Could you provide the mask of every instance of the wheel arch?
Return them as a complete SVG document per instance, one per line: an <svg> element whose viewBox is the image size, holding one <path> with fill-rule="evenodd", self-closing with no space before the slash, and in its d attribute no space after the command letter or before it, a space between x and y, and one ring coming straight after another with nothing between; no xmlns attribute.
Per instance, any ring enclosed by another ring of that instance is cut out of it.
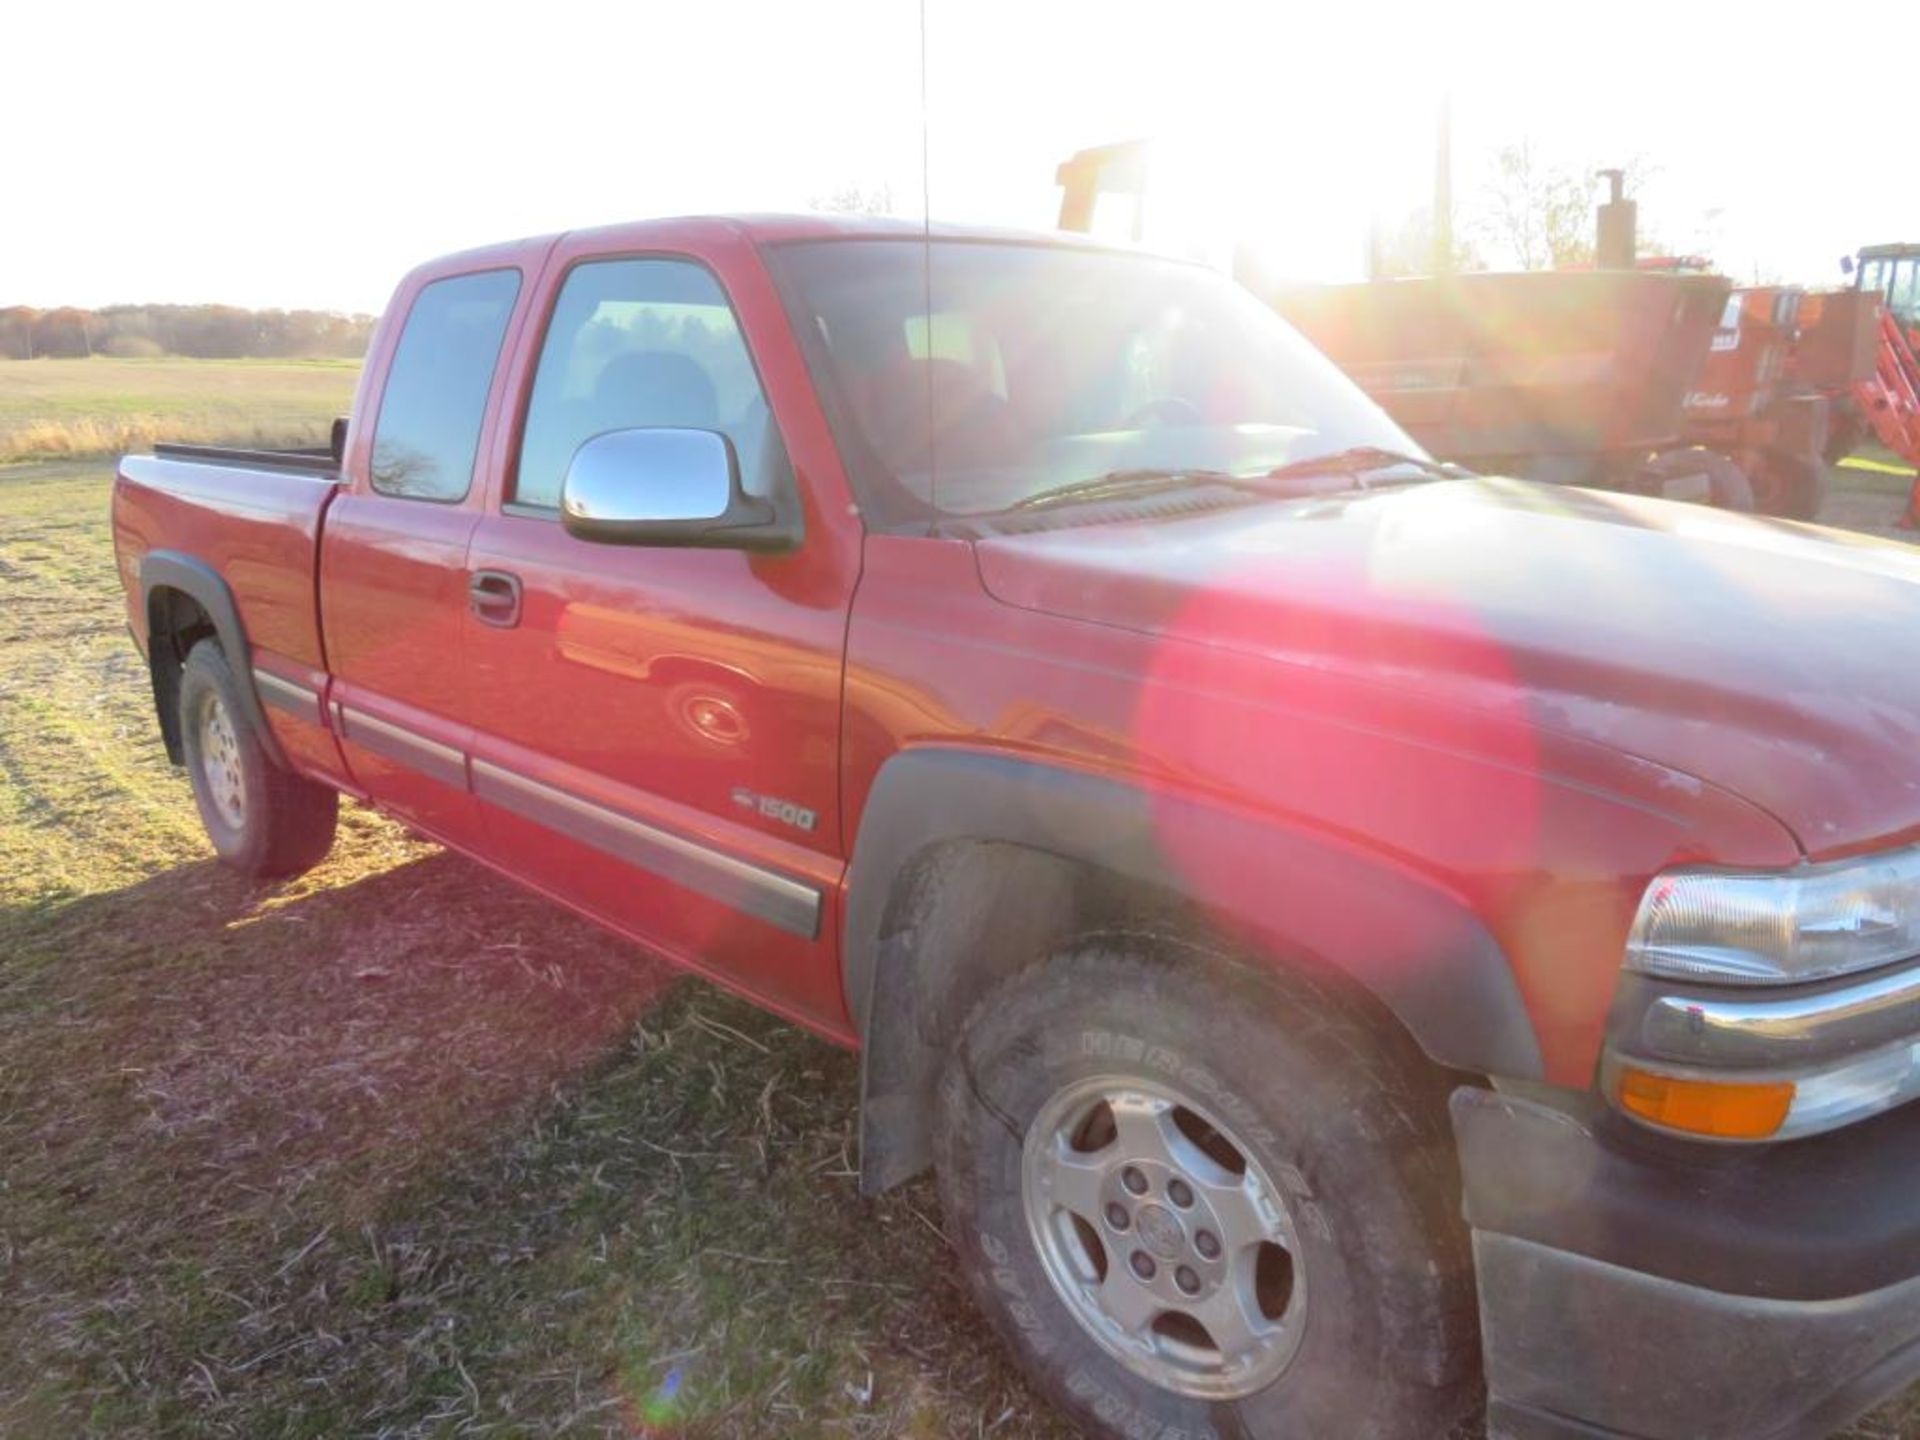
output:
<svg viewBox="0 0 1920 1440"><path fill-rule="evenodd" d="M231 589L212 567L193 557L169 550L154 550L141 558L139 577L147 629L147 654L156 712L169 759L176 765L184 762L184 750L179 728L178 692L181 669L193 644L208 634L217 638L232 666L247 722L253 727L270 759L284 768L287 763L262 707L252 675L249 644Z"/></svg>
<svg viewBox="0 0 1920 1440"><path fill-rule="evenodd" d="M873 1194L913 1177L930 1162L928 1118L938 1074L952 1036L973 1005L999 980L1053 952L1089 928L1202 929L1270 962L1311 965L1386 1012L1437 1065L1516 1079L1543 1074L1539 1045L1510 966L1492 935L1457 897L1385 859L1200 798L1147 791L1128 781L1019 757L931 746L900 753L885 763L868 796L850 869L842 965L847 1001L862 1038L861 1173L863 1191ZM1272 881L1228 907L1189 894L1169 860L1162 836L1204 834L1213 847L1272 856Z"/></svg>

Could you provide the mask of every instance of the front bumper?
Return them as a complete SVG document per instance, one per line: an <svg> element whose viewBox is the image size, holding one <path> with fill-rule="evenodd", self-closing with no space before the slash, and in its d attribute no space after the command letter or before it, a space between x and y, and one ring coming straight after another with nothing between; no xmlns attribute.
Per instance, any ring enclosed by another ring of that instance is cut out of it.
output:
<svg viewBox="0 0 1920 1440"><path fill-rule="evenodd" d="M1811 985L1735 988L1702 986L1690 991L1649 977L1623 973L1609 1023L1618 1050L1635 1060L1725 1072L1810 1068L1920 1037L1920 966L1905 964Z"/></svg>
<svg viewBox="0 0 1920 1440"><path fill-rule="evenodd" d="M1623 1068L1700 1080L1741 1083L1786 1081L1793 1085L1792 1105L1775 1139L1798 1137L1844 1127L1920 1095L1920 966L1909 962L1815 984L1767 987L1677 986L1672 982L1623 973L1609 1021L1610 1042L1602 1063L1602 1087L1614 1094Z"/></svg>
<svg viewBox="0 0 1920 1440"><path fill-rule="evenodd" d="M1671 1140L1637 1128L1591 1098L1542 1091L1531 1098L1464 1088L1452 1099L1469 1219L1473 1228L1489 1395L1488 1426L1494 1440L1599 1440L1819 1440L1920 1376L1920 1106L1913 1105L1828 1135L1764 1147L1716 1147Z"/></svg>

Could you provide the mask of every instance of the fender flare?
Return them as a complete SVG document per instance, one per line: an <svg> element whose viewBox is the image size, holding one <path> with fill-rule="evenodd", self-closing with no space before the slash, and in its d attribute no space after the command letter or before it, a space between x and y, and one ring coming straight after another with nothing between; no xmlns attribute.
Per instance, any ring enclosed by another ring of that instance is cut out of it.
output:
<svg viewBox="0 0 1920 1440"><path fill-rule="evenodd" d="M1213 854L1260 855L1272 878L1238 890L1234 909L1209 901L1230 929L1283 953L1307 955L1350 978L1389 1009L1433 1062L1445 1067L1516 1079L1540 1079L1544 1071L1538 1039L1510 965L1495 938L1465 903L1429 879L1384 857L1202 797L1147 790L1128 780L1004 754L931 747L899 752L883 765L868 796L849 871L842 965L846 999L862 1040L862 1184L870 1194L911 1177L928 1162L926 1119L945 1048L940 1026L958 1024L952 1008L932 1019L915 1012L930 987L915 980L918 950L895 908L904 880L931 851L959 840L1017 846L1161 889L1182 888L1161 837L1206 834Z"/></svg>
<svg viewBox="0 0 1920 1440"><path fill-rule="evenodd" d="M209 617L221 646L231 662L246 721L250 724L270 759L285 769L289 764L269 723L253 679L250 644L230 587L210 565L189 555L169 550L152 550L141 558L139 570L142 610L148 624L147 647L150 670L153 674L156 707L171 755L178 742L176 721L166 714L157 666L160 662L152 631L154 591L161 589L177 590L192 599Z"/></svg>

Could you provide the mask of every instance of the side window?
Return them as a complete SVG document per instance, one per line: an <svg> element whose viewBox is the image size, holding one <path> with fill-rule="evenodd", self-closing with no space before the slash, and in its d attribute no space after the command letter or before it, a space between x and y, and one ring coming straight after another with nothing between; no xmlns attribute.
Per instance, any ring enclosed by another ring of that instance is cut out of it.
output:
<svg viewBox="0 0 1920 1440"><path fill-rule="evenodd" d="M1920 310L1920 258L1901 259L1893 268L1893 281L1889 295L1889 309L1904 322L1911 323Z"/></svg>
<svg viewBox="0 0 1920 1440"><path fill-rule="evenodd" d="M589 262L572 269L561 289L541 352L529 404L512 497L520 505L557 509L564 474L574 453L584 441L610 430L650 427L713 429L729 435L738 456L743 485L749 494L772 495L787 461L735 316L713 275L689 260L636 259Z"/></svg>
<svg viewBox="0 0 1920 1440"><path fill-rule="evenodd" d="M373 489L386 495L446 502L464 498L469 488L489 386L521 281L518 270L495 270L434 281L420 290L405 321L378 410L370 478Z"/></svg>

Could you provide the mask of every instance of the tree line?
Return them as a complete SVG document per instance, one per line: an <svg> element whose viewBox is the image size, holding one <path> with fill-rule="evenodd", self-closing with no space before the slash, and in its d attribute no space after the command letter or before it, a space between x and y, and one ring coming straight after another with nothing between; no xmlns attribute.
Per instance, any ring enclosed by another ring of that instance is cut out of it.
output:
<svg viewBox="0 0 1920 1440"><path fill-rule="evenodd" d="M1493 157L1492 173L1478 194L1458 198L1449 268L1459 272L1498 269L1539 270L1590 266L1595 260L1596 208L1605 191L1597 167L1547 159L1527 140L1502 147ZM1371 240L1370 273L1380 279L1431 274L1435 260L1431 207L1420 206L1377 228ZM1656 171L1638 154L1625 161L1625 187L1629 195L1639 192ZM1637 252L1643 256L1669 253L1662 239L1650 233L1642 215Z"/></svg>
<svg viewBox="0 0 1920 1440"><path fill-rule="evenodd" d="M0 359L81 358L97 355L131 358L178 356L198 358L358 358L364 354L376 316L308 310L254 309L209 304L205 305L115 305L92 310L66 306L43 310L22 306L0 308Z"/></svg>

